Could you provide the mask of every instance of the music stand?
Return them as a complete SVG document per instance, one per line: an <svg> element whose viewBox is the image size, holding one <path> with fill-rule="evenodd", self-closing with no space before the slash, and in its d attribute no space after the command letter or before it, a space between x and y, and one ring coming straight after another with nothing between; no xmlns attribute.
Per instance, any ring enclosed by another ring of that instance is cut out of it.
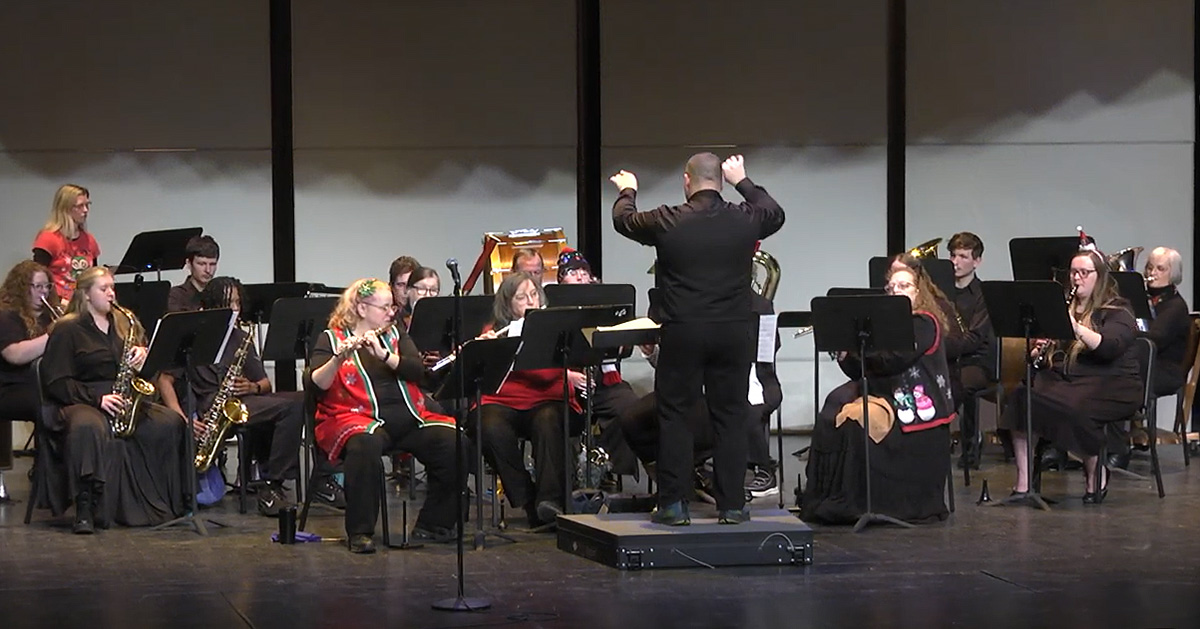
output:
<svg viewBox="0 0 1200 629"><path fill-rule="evenodd" d="M867 288L861 287L832 287L827 290L826 297L871 296L879 296L887 294L883 287L871 287Z"/></svg>
<svg viewBox="0 0 1200 629"><path fill-rule="evenodd" d="M338 300L336 297L308 298L279 298L272 306L267 338L264 343L262 359L277 361L303 361L306 365L317 335L323 330Z"/></svg>
<svg viewBox="0 0 1200 629"><path fill-rule="evenodd" d="M797 338L813 331L813 313L809 311L786 311L778 313L777 329L784 329L801 328L792 338ZM781 486L784 478L784 455L782 419L782 401L781 401L776 420L779 475ZM820 353L814 343L814 401L820 399L818 364ZM779 491L779 506L780 510L785 509L783 492ZM814 402L815 418L819 413L819 404Z"/></svg>
<svg viewBox="0 0 1200 629"><path fill-rule="evenodd" d="M135 281L114 284L114 288L118 303L128 308L135 313L145 330L153 330L159 320L166 312L171 284L167 281L144 282L139 274Z"/></svg>
<svg viewBox="0 0 1200 629"><path fill-rule="evenodd" d="M434 351L440 352L444 356L451 354L455 345L453 336L454 304L456 297L450 296L424 298L418 301L414 309L408 333L419 350L423 352ZM462 296L463 323L464 335L469 338L479 333L491 319L495 300L492 295Z"/></svg>
<svg viewBox="0 0 1200 629"><path fill-rule="evenodd" d="M142 273L153 270L157 275L156 280L161 281L161 271L183 269L186 261L186 245L192 238L200 236L204 231L200 227L141 232L134 236L120 263L113 272L115 274Z"/></svg>
<svg viewBox="0 0 1200 629"><path fill-rule="evenodd" d="M151 339L148 353L138 376L151 379L162 370L180 368L191 374L194 364L211 364L217 362L226 344L237 314L229 309L170 313L160 320ZM195 448L194 437L191 427L192 408L188 408L189 417L183 418L187 425L185 455L190 472L189 482L188 512L182 516L152 527L154 531L180 525L191 526L199 535L206 536L205 518L197 518L196 495L198 488L195 464ZM212 524L223 527L229 525L212 519L206 519ZM189 397L188 406L192 404Z"/></svg>
<svg viewBox="0 0 1200 629"><path fill-rule="evenodd" d="M247 303L242 304L240 316L243 321L260 325L270 322L274 304L278 300L288 298L303 298L309 293L309 284L301 282L283 282L281 283L268 283L248 284L244 285Z"/></svg>
<svg viewBox="0 0 1200 629"><path fill-rule="evenodd" d="M1135 319L1142 321L1150 321L1153 317L1146 288L1146 281L1142 274L1137 272L1127 272L1115 271L1110 273L1116 283L1119 294L1130 302Z"/></svg>
<svg viewBox="0 0 1200 629"><path fill-rule="evenodd" d="M953 264L949 259L933 258L918 258L923 268L935 285L947 295L953 294L952 290L955 286L955 277ZM886 277L892 257L871 257L868 262L869 280L869 286L882 288L886 282Z"/></svg>
<svg viewBox="0 0 1200 629"><path fill-rule="evenodd" d="M570 428L570 385L567 372L571 368L587 368L599 363L603 356L602 350L592 348L583 335L582 329L616 324L631 316L632 307L628 305L606 305L569 308L551 308L527 311L522 329L522 342L513 366L514 371L555 368L563 372L563 404L564 488L563 505L564 513L569 513L572 503Z"/></svg>
<svg viewBox="0 0 1200 629"><path fill-rule="evenodd" d="M983 281L982 288L986 307L997 337L1023 337L1025 341L1025 371L1026 393L1025 397L1027 473L1027 493L1013 495L1001 501L990 503L994 505L1025 503L1049 511L1049 506L1040 494L1040 487L1033 486L1034 452L1034 437L1032 429L1032 389L1034 385L1034 373L1031 352L1033 338L1070 339L1074 336L1063 294L1062 286L1052 281Z"/></svg>
<svg viewBox="0 0 1200 629"><path fill-rule="evenodd" d="M543 287L549 305L555 307L604 305L611 304L628 304L636 310L636 288L631 284L552 284Z"/></svg>
<svg viewBox="0 0 1200 629"><path fill-rule="evenodd" d="M1080 240L1078 236L1014 238L1009 241L1009 248L1013 277L1015 281L1055 280L1065 285L1070 266L1070 261L1079 251Z"/></svg>
<svg viewBox="0 0 1200 629"><path fill-rule="evenodd" d="M814 340L818 351L840 352L845 351L857 353L860 371L860 391L862 406L865 486L866 490L866 512L861 515L854 527L854 532L861 532L867 525L875 523L889 523L908 528L914 525L888 515L874 513L872 507L870 453L870 426L868 401L869 389L866 365L867 351L914 351L915 345L910 299L900 295L870 296L859 295L843 297L815 297L811 302L814 325Z"/></svg>

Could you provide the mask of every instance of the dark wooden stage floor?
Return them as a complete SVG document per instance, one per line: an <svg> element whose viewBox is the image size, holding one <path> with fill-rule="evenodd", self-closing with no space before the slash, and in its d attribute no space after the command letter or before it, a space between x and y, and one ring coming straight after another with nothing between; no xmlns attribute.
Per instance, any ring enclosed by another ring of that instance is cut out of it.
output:
<svg viewBox="0 0 1200 629"><path fill-rule="evenodd" d="M426 627L1017 627L1200 627L1200 462L1186 469L1178 446L1163 448L1167 498L1160 500L1148 482L1114 477L1107 502L1098 508L1081 505L1082 473L1049 473L1044 481L1046 494L1063 500L1050 514L1023 507L978 507L979 479L966 489L956 476L957 512L947 522L911 530L877 527L856 535L845 528L817 529L814 566L806 568L736 568L622 572L556 550L553 535L518 534L518 543L466 553L466 593L494 601L488 612L452 614L430 610L430 603L456 593L453 545L356 557L336 541L283 547L268 541L276 521L255 515L238 516L235 499L205 513L234 524L204 539L185 529L162 531L114 529L89 537L71 535L68 520L52 521L42 511L31 526L21 524L28 487L24 475L29 459L18 459L18 470L4 475L17 502L0 508L0 627ZM981 471L996 498L1006 495L1014 473L993 456ZM341 513L318 509L308 529L335 537L341 534ZM800 467L791 459L787 494ZM1131 469L1145 471L1149 461L1136 457ZM399 501L394 501L393 523L399 523ZM801 442L789 438L789 452Z"/></svg>

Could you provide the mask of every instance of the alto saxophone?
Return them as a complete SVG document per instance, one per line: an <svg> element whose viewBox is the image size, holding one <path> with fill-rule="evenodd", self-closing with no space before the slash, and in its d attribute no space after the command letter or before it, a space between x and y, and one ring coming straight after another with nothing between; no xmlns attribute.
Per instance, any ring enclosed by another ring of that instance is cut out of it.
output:
<svg viewBox="0 0 1200 629"><path fill-rule="evenodd" d="M210 468L227 431L233 424L245 424L249 418L247 407L239 398L233 397L233 387L237 379L241 378L253 337L248 330L244 330L245 336L237 349L233 359L226 372L214 399L201 420L201 426L196 429L197 448L194 463L197 471L203 473Z"/></svg>
<svg viewBox="0 0 1200 629"><path fill-rule="evenodd" d="M122 357L113 389L113 394L120 396L126 403L122 411L111 417L111 425L114 435L121 437L131 436L135 431L138 412L143 398L153 396L156 391L155 386L145 379L138 377L132 363L132 354L135 346L138 324L132 312L114 303L113 308L127 318L129 328L122 351Z"/></svg>

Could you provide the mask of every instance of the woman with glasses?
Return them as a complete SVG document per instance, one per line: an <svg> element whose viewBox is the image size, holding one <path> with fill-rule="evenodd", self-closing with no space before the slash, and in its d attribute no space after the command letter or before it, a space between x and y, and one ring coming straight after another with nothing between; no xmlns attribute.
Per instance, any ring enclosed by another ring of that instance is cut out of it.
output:
<svg viewBox="0 0 1200 629"><path fill-rule="evenodd" d="M949 438L947 425L954 419L954 402L950 389L942 332L947 324L930 293L921 289L918 277L910 269L891 269L885 287L889 295L905 295L911 303L915 348L911 351L871 351L866 357L870 435L873 442L870 454L873 511L907 521L918 522L944 519L948 514L944 500ZM814 428L807 470L808 483L802 499L801 519L833 523L853 523L865 510L865 479L863 463L862 409L860 359L854 352L841 352L837 363L851 380L829 393Z"/></svg>
<svg viewBox="0 0 1200 629"><path fill-rule="evenodd" d="M76 185L64 184L56 191L48 221L36 236L32 245L33 260L49 269L52 281L63 300L63 307L74 291L76 280L83 271L97 264L100 248L96 240L86 227L91 205L88 189Z"/></svg>
<svg viewBox="0 0 1200 629"><path fill-rule="evenodd" d="M1026 439L1041 435L1061 449L1082 455L1086 482L1083 504L1098 504L1107 494L1107 478L1097 479L1098 454L1105 440L1104 424L1132 416L1141 406L1142 388L1135 344L1136 325L1127 301L1119 296L1116 285L1102 256L1094 250L1081 250L1070 261L1070 279L1074 295L1067 305L1075 338L1054 351L1041 340L1034 347L1035 358L1046 353L1050 367L1038 372L1032 391L1032 427L1036 436L1026 435L1025 403L1026 389L1022 384L1009 398L1020 403L1008 404L998 424L1012 431L1017 469L1014 495L1037 489L1039 473L1035 469L1032 482L1026 448Z"/></svg>
<svg viewBox="0 0 1200 629"><path fill-rule="evenodd" d="M485 458L499 475L511 505L525 509L531 529L554 522L563 509L563 372L559 369L511 371L497 393L482 396L480 437ZM509 337L521 335L527 312L546 306L545 293L536 277L526 272L514 272L505 278L496 292L493 312L494 320L480 338L495 338L501 329ZM584 374L572 371L569 375L571 384L569 402L575 414L581 412L574 391L586 383ZM526 470L524 457L519 446L519 437L528 439L532 442L536 480Z"/></svg>
<svg viewBox="0 0 1200 629"><path fill-rule="evenodd" d="M455 419L430 411L418 386L424 372L419 353L409 337L393 322L397 311L388 284L373 278L354 281L341 296L329 320L328 328L318 339L311 355L311 378L317 397L314 434L318 448L333 463L344 461L346 502L345 527L351 553L374 553L375 547L372 538L379 507L379 483L384 453L399 450L411 453L424 465L428 475L428 493L412 534L419 540L447 543L455 538L457 488L454 469Z"/></svg>
<svg viewBox="0 0 1200 629"><path fill-rule="evenodd" d="M28 260L19 263L9 271L0 290L0 488L3 488L2 472L13 468L11 420L36 421L40 406L35 376L30 365L44 353L48 336L47 330L53 317L42 301L57 302L47 268L33 261Z"/></svg>

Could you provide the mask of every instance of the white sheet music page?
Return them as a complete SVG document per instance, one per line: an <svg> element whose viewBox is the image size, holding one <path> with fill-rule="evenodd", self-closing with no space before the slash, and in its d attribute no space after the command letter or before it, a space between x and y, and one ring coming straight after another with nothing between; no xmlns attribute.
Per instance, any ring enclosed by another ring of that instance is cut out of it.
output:
<svg viewBox="0 0 1200 629"><path fill-rule="evenodd" d="M775 341L778 318L778 314L764 314L759 316L758 341L756 362L769 362L773 363L775 358Z"/></svg>

